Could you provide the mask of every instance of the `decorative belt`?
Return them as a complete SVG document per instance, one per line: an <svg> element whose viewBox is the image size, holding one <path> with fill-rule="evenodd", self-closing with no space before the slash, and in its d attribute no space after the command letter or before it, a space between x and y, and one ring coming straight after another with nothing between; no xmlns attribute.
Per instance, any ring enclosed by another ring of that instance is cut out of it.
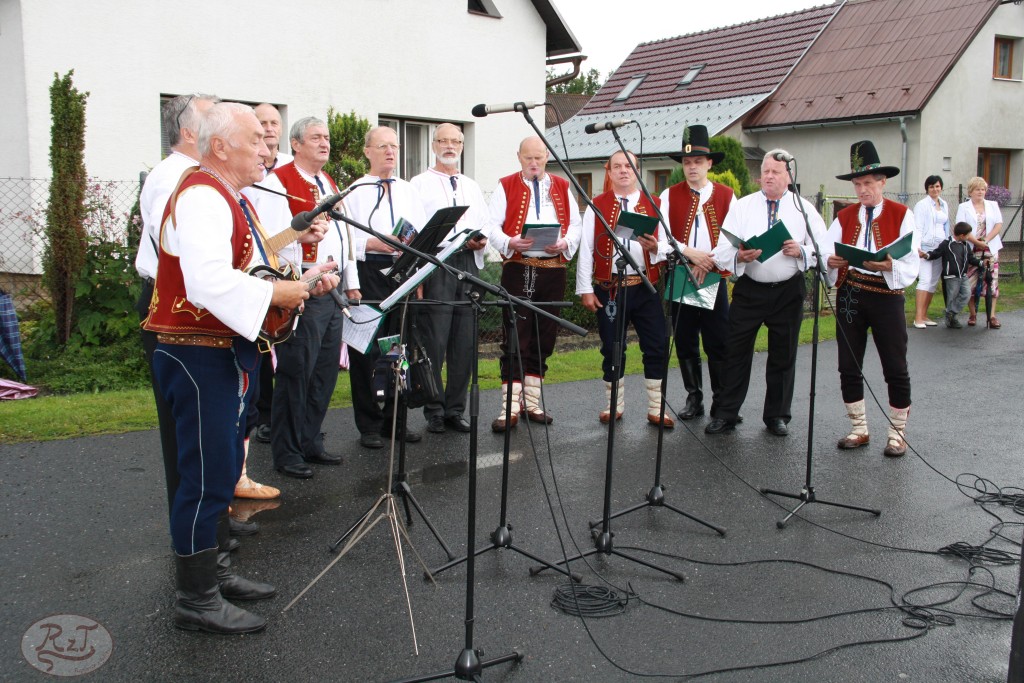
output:
<svg viewBox="0 0 1024 683"><path fill-rule="evenodd" d="M143 277L142 279L144 283L145 284L151 287L155 286L155 279L151 277Z"/></svg>
<svg viewBox="0 0 1024 683"><path fill-rule="evenodd" d="M630 275L625 277L624 282L625 286L628 287L638 285L642 283L642 278L638 275ZM616 280L611 280L609 281L594 282L597 286L607 291L612 290L618 284Z"/></svg>
<svg viewBox="0 0 1024 683"><path fill-rule="evenodd" d="M221 337L208 335L190 334L156 333L157 342L172 345L199 346L214 348L230 348L233 343L233 337Z"/></svg>
<svg viewBox="0 0 1024 683"><path fill-rule="evenodd" d="M904 289L891 290L882 276L869 275L853 269L848 269L846 277L848 282L852 281L852 284L863 290L870 292L889 295L903 295Z"/></svg>
<svg viewBox="0 0 1024 683"><path fill-rule="evenodd" d="M562 263L559 257L524 257L519 261L527 266L538 268L565 268L566 264Z"/></svg>

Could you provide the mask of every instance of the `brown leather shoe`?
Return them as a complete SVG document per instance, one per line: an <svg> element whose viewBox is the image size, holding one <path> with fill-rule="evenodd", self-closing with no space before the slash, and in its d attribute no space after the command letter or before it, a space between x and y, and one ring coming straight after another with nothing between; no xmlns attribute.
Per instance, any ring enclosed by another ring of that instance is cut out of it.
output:
<svg viewBox="0 0 1024 683"><path fill-rule="evenodd" d="M837 448L843 450L852 450L867 445L869 442L869 435L856 435L850 434L837 442Z"/></svg>
<svg viewBox="0 0 1024 683"><path fill-rule="evenodd" d="M673 418L666 414L663 418L664 429L674 429L675 425ZM659 419L657 414L648 414L647 417L648 423L657 427L659 423Z"/></svg>
<svg viewBox="0 0 1024 683"><path fill-rule="evenodd" d="M545 424L553 424L553 418L549 415L542 411L538 410L539 411L526 411L526 416L531 422Z"/></svg>
<svg viewBox="0 0 1024 683"><path fill-rule="evenodd" d="M887 445L883 451L883 455L890 457L902 457L906 452L906 442L902 439L889 439Z"/></svg>
<svg viewBox="0 0 1024 683"><path fill-rule="evenodd" d="M609 410L604 410L599 413L599 419L600 423L604 424L608 424L611 414ZM616 420L621 420L623 415L623 411L618 411L616 416Z"/></svg>
<svg viewBox="0 0 1024 683"><path fill-rule="evenodd" d="M501 433L506 431L506 420L502 417L492 421L491 426L493 432ZM513 428L517 426L519 419L519 417L514 411L511 416L510 425Z"/></svg>

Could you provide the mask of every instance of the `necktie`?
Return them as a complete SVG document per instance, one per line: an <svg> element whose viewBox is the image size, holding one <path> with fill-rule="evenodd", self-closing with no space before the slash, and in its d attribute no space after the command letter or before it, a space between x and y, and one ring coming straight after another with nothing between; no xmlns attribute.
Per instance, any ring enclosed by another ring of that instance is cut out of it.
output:
<svg viewBox="0 0 1024 683"><path fill-rule="evenodd" d="M255 222L249 209L247 201L243 196L239 201L255 243L260 253L264 263L270 265L270 263L263 245L262 240L255 226Z"/></svg>
<svg viewBox="0 0 1024 683"><path fill-rule="evenodd" d="M390 188L395 179L393 178L389 178L385 179L381 179L385 194L387 195L390 213L391 227L395 228L395 217L392 197Z"/></svg>
<svg viewBox="0 0 1024 683"><path fill-rule="evenodd" d="M625 196L620 198L621 204L621 210L624 212L628 211L628 200Z"/></svg>
<svg viewBox="0 0 1024 683"><path fill-rule="evenodd" d="M864 243L865 248L870 248L871 231L874 211L875 207L867 206L866 211L865 238Z"/></svg>
<svg viewBox="0 0 1024 683"><path fill-rule="evenodd" d="M536 216L539 221L540 217L540 200L539 179L535 177L532 181L532 185L534 200L535 204Z"/></svg>
<svg viewBox="0 0 1024 683"><path fill-rule="evenodd" d="M456 196L457 190L457 176L453 175L449 177L449 178L452 189L452 206L457 206L457 200Z"/></svg>
<svg viewBox="0 0 1024 683"><path fill-rule="evenodd" d="M777 218L778 204L778 200L767 200L768 212L768 224L769 228L775 223Z"/></svg>
<svg viewBox="0 0 1024 683"><path fill-rule="evenodd" d="M697 203L698 207L694 214L694 224L692 232L692 242L691 247L696 248L697 240L697 231L699 227L699 222L700 211L699 207L700 201L700 192L691 188L691 192L694 200Z"/></svg>

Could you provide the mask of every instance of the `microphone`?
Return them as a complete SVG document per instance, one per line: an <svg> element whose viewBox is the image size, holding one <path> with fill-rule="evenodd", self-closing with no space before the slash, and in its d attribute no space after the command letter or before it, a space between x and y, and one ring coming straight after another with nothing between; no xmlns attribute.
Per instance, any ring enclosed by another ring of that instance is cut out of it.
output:
<svg viewBox="0 0 1024 683"><path fill-rule="evenodd" d="M351 320L352 317L349 309L350 305L350 301L344 293L339 291L339 287L334 289L329 290L329 294L333 299L342 312L344 316Z"/></svg>
<svg viewBox="0 0 1024 683"><path fill-rule="evenodd" d="M325 199L313 210L299 213L294 216L289 227L296 231L303 231L309 228L318 215L329 210L343 198L343 194L335 194Z"/></svg>
<svg viewBox="0 0 1024 683"><path fill-rule="evenodd" d="M787 163L794 161L794 157L790 154L782 151L777 151L772 154L772 158L775 160L780 161Z"/></svg>
<svg viewBox="0 0 1024 683"><path fill-rule="evenodd" d="M543 106L544 103L524 102L517 102L509 104L497 104L493 105L479 104L473 107L472 111L472 115L476 117L485 117L490 114L513 112L521 112L538 107Z"/></svg>
<svg viewBox="0 0 1024 683"><path fill-rule="evenodd" d="M588 134L593 134L601 131L612 130L635 122L629 119L619 119L600 123L591 123L586 125L584 130Z"/></svg>

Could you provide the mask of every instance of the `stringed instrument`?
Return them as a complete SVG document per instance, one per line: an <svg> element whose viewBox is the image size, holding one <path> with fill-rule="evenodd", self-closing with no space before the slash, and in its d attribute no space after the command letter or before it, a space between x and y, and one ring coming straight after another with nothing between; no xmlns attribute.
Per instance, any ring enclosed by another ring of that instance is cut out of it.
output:
<svg viewBox="0 0 1024 683"><path fill-rule="evenodd" d="M258 344L261 352L268 352L275 345L288 339L298 324L298 317L302 314L301 306L291 309L270 305L258 335ZM291 266L287 265L280 270L264 264L259 264L248 270L248 274L266 281L290 280L297 281L300 277ZM339 273L337 267L318 274L307 281L307 291L313 290L324 276Z"/></svg>

